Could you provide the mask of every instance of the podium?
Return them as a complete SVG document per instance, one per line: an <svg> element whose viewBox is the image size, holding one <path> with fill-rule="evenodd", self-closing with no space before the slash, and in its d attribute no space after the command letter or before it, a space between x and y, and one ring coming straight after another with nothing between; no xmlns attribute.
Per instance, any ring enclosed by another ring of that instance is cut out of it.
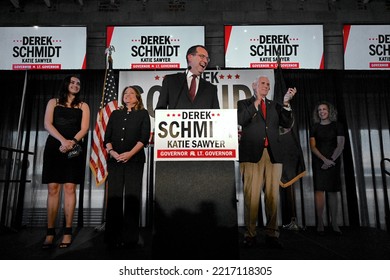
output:
<svg viewBox="0 0 390 280"><path fill-rule="evenodd" d="M158 129L155 134L155 157L156 163L155 180L154 223L152 245L152 259L239 259L237 216L237 203L235 185L235 179L234 160L206 158L211 155L229 155L232 150L226 144L222 150L220 146L215 149L202 147L195 150L193 144L186 148L175 149L167 153L167 146L159 147L157 138ZM158 160L159 151L166 155L188 156L192 153L195 158L174 160L168 159ZM198 142L191 142L195 134L189 134L184 137L192 143L198 144ZM161 121L156 113L156 128ZM213 139L221 139L213 133ZM233 129L237 135L237 125ZM165 114L169 114L168 110L164 110ZM226 129L222 129L227 136ZM177 130L182 131L183 126ZM219 131L214 127L214 132ZM202 137L194 137L198 140ZM166 119L161 122L167 123ZM218 125L216 121L213 125ZM181 137L177 137L175 141Z"/></svg>

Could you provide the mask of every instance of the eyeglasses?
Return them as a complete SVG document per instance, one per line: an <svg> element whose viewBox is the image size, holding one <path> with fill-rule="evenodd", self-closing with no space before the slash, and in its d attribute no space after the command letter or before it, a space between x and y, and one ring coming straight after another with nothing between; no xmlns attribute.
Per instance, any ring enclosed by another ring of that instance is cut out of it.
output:
<svg viewBox="0 0 390 280"><path fill-rule="evenodd" d="M196 55L199 56L202 60L206 59L207 62L210 62L210 58L206 56L203 54L202 54L195 53L191 55L195 56Z"/></svg>

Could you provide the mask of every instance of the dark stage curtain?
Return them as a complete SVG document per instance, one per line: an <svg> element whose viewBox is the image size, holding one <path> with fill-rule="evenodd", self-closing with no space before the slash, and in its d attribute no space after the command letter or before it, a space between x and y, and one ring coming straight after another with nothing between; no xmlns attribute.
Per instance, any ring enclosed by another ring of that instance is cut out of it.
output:
<svg viewBox="0 0 390 280"><path fill-rule="evenodd" d="M355 187L357 197L359 198L357 206L360 214L360 224L380 228L384 228L385 219L384 206L384 192L381 175L380 163L382 159L390 157L390 133L389 129L390 115L390 75L389 71L348 71L343 73L343 96L345 109L344 113L349 129L349 143L351 147L351 163L348 167L355 184L348 187Z"/></svg>
<svg viewBox="0 0 390 280"><path fill-rule="evenodd" d="M385 210L380 165L382 159L390 156L389 123L390 75L388 71L352 71L330 70L283 70L287 87L297 87L298 91L292 106L296 113L301 143L304 154L308 175L293 186L296 206L296 215L303 225L313 225L315 218L314 195L312 177L311 154L309 143L309 130L313 122L313 112L315 104L319 101L324 100L333 103L338 111L338 120L344 125L346 140L343 155L342 179L343 185L340 195L341 207L339 214L339 223L352 226L369 226L385 229Z"/></svg>
<svg viewBox="0 0 390 280"><path fill-rule="evenodd" d="M23 130L22 124L19 122L20 116L23 112L22 108L24 83L26 72L0 71L0 82L2 86L1 96L0 123L0 212L0 229L10 227L13 222L13 214L17 208L17 201L19 184L20 173L23 157L21 142L22 140L18 134L18 130Z"/></svg>

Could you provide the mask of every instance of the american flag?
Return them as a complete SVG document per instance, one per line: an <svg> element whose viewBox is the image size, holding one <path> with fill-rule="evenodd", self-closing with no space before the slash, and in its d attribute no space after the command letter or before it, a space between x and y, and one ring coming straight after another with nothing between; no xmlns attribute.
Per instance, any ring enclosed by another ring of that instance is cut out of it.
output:
<svg viewBox="0 0 390 280"><path fill-rule="evenodd" d="M90 160L90 167L95 176L96 185L98 186L104 182L107 176L107 152L104 146L104 140L105 130L110 116L113 111L118 108L118 103L117 99L118 97L115 80L114 74L112 68L112 60L110 55L108 58L108 67L105 74L105 81L101 105L98 112L95 127L93 132L92 149Z"/></svg>

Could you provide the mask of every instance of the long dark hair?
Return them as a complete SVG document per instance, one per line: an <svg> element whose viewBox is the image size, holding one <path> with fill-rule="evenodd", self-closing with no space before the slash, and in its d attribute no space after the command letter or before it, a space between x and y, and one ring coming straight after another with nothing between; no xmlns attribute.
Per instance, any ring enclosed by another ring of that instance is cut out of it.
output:
<svg viewBox="0 0 390 280"><path fill-rule="evenodd" d="M58 103L61 105L66 106L66 103L68 99L69 87L71 80L72 77L76 78L80 80L80 78L76 75L68 75L63 79L62 83L58 92L58 98L59 96ZM70 105L70 107L76 107L82 102L80 98L80 95L81 87L79 93L75 95L75 97Z"/></svg>

